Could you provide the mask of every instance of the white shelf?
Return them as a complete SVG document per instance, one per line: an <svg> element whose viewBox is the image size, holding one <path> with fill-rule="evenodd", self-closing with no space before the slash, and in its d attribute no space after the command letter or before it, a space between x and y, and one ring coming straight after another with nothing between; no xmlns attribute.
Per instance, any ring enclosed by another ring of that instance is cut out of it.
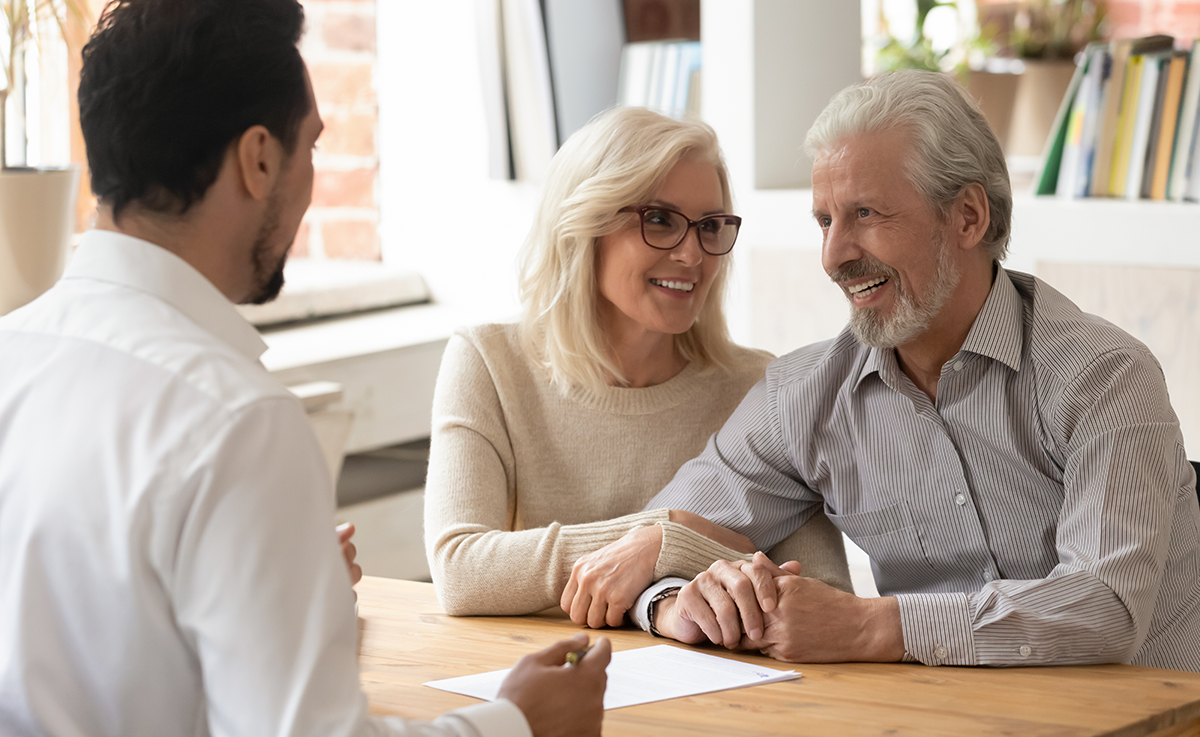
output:
<svg viewBox="0 0 1200 737"><path fill-rule="evenodd" d="M1052 197L1022 196L1014 200L1013 234L1008 265L1023 270L1035 270L1037 262L1059 262L1119 265L1200 268L1200 204L1102 199L1065 200Z"/></svg>

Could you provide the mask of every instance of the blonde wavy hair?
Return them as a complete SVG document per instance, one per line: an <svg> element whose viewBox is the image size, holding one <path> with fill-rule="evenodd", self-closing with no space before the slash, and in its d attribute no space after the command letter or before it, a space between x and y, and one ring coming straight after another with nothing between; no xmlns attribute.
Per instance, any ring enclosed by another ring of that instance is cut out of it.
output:
<svg viewBox="0 0 1200 737"><path fill-rule="evenodd" d="M608 385L610 376L622 387L628 383L613 358L611 347L599 324L596 261L598 239L620 229L634 214L617 212L623 207L644 204L652 199L674 166L684 158L712 163L718 173L725 212L733 212L727 170L713 129L699 120L675 120L643 108L616 108L601 114L570 137L552 160L533 225L520 254L519 294L522 305L520 328L522 348L550 373L551 381L562 388L577 385L594 390ZM724 293L730 268L727 255L722 260L702 309L690 329L674 338L677 353L706 370L729 368L732 344L723 311Z"/></svg>

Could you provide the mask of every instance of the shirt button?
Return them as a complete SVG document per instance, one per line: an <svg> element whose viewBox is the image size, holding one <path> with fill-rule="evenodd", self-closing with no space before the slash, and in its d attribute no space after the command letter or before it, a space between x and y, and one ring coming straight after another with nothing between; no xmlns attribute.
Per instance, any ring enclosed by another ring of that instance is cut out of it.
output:
<svg viewBox="0 0 1200 737"><path fill-rule="evenodd" d="M955 502L960 506L965 505L966 501L965 495L961 493L957 493L954 498Z"/></svg>
<svg viewBox="0 0 1200 737"><path fill-rule="evenodd" d="M956 372L962 370L965 366L964 362L960 360L961 361L957 361L953 364L953 368Z"/></svg>
<svg viewBox="0 0 1200 737"><path fill-rule="evenodd" d="M985 582L992 582L995 577L993 573L989 570L985 570L983 574L983 579L984 577Z"/></svg>
<svg viewBox="0 0 1200 737"><path fill-rule="evenodd" d="M945 659L948 654L948 650L944 645L938 644L934 650L934 655L939 659Z"/></svg>
<svg viewBox="0 0 1200 737"><path fill-rule="evenodd" d="M1030 656L1032 649L1029 645L1023 645L1019 648L1019 652L1022 658L1026 658Z"/></svg>

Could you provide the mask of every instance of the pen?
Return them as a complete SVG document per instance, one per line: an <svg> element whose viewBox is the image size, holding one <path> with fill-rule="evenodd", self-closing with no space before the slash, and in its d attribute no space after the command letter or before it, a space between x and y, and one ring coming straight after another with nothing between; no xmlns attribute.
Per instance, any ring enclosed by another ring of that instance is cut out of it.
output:
<svg viewBox="0 0 1200 737"><path fill-rule="evenodd" d="M567 665L572 666L577 665L582 658L590 651L591 647L589 644L589 646L577 651L568 652L565 659Z"/></svg>

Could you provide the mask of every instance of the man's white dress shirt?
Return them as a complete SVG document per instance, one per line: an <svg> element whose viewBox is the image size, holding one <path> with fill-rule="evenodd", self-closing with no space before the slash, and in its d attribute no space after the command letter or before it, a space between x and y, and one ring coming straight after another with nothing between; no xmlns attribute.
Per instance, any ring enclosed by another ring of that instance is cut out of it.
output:
<svg viewBox="0 0 1200 737"><path fill-rule="evenodd" d="M334 499L324 462L300 403L257 362L266 346L225 297L195 269L163 248L113 232L87 232L63 279L42 297L0 320L0 735L110 735L158 737L192 735L528 735L522 713L508 701L475 705L427 724L372 719L358 681L355 620L350 582L333 530Z"/></svg>

